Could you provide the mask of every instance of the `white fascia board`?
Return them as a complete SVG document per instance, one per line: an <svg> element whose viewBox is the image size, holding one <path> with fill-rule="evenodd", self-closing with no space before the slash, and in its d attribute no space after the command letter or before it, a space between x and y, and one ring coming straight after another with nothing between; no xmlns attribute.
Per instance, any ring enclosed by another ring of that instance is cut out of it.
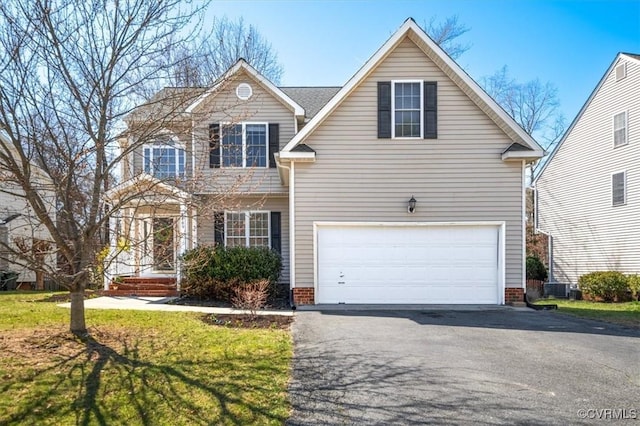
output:
<svg viewBox="0 0 640 426"><path fill-rule="evenodd" d="M287 152L281 151L278 159L285 160L290 160L315 161L316 157L316 152Z"/></svg>
<svg viewBox="0 0 640 426"><path fill-rule="evenodd" d="M521 160L534 161L539 159L543 157L545 153L542 151L513 151L509 152L502 153L502 160L506 161L507 160Z"/></svg>
<svg viewBox="0 0 640 426"><path fill-rule="evenodd" d="M543 151L542 147L516 123L514 119L510 116L451 58L437 45L413 19L409 18L403 24L344 86L281 151L289 151L308 136L344 99L353 89L359 85L405 36L412 32L436 55L440 58L444 64L484 102L498 117L520 137L522 142L535 151Z"/></svg>
<svg viewBox="0 0 640 426"><path fill-rule="evenodd" d="M217 84L215 84L208 90L196 99L186 110L187 113L191 113L199 105L210 95L223 85L234 75L242 69L248 73L266 89L279 98L292 109L298 120L304 119L305 115L305 111L302 107L249 64L243 59L239 59L221 78Z"/></svg>

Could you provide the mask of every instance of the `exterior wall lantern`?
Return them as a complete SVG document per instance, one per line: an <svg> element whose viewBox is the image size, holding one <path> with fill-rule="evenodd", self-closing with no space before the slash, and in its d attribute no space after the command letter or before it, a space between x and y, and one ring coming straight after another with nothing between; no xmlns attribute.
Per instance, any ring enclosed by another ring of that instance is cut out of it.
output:
<svg viewBox="0 0 640 426"><path fill-rule="evenodd" d="M408 202L408 209L407 207L408 213L414 213L415 211L417 201L414 197L413 194L412 196Z"/></svg>

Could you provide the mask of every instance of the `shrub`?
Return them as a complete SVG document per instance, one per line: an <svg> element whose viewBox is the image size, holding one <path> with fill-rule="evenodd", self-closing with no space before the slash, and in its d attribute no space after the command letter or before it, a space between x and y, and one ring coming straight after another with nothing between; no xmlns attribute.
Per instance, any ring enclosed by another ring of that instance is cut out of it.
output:
<svg viewBox="0 0 640 426"><path fill-rule="evenodd" d="M543 281L547 279L548 274L547 269L541 260L536 256L528 256L526 259L526 279L539 280Z"/></svg>
<svg viewBox="0 0 640 426"><path fill-rule="evenodd" d="M600 299L606 302L621 301L625 298L628 287L628 278L622 273L614 271L600 271L582 275L579 279L578 284L584 295L589 298Z"/></svg>
<svg viewBox="0 0 640 426"><path fill-rule="evenodd" d="M635 274L637 275L630 275L627 277L628 281L628 286L632 294L632 297L636 300L640 301L640 275Z"/></svg>
<svg viewBox="0 0 640 426"><path fill-rule="evenodd" d="M281 271L282 263L280 255L276 252L267 248L255 248L237 247L227 248L220 246L215 247L203 246L189 251L183 256L184 264L184 279L181 284L184 294L194 297L231 301L235 288L241 285L259 280L266 280L269 284L269 293L273 295Z"/></svg>
<svg viewBox="0 0 640 426"><path fill-rule="evenodd" d="M269 292L269 280L263 279L235 287L232 299L232 304L234 308L248 310L252 318L255 318L259 309L263 308L266 304Z"/></svg>

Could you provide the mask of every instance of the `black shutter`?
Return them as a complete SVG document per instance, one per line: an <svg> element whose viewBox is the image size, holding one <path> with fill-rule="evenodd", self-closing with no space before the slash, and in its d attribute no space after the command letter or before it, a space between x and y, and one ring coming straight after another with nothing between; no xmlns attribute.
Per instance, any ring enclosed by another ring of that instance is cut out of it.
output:
<svg viewBox="0 0 640 426"><path fill-rule="evenodd" d="M212 168L220 168L220 123L213 123L209 125L209 146L210 150L209 167Z"/></svg>
<svg viewBox="0 0 640 426"><path fill-rule="evenodd" d="M424 139L433 139L437 138L437 82L430 82L424 81Z"/></svg>
<svg viewBox="0 0 640 426"><path fill-rule="evenodd" d="M224 227L224 222L225 216L224 212L214 212L214 240L216 245L220 245L224 246L224 240L225 236Z"/></svg>
<svg viewBox="0 0 640 426"><path fill-rule="evenodd" d="M281 212L271 212L271 248L281 254Z"/></svg>
<svg viewBox="0 0 640 426"><path fill-rule="evenodd" d="M378 82L378 138L391 138L391 82Z"/></svg>
<svg viewBox="0 0 640 426"><path fill-rule="evenodd" d="M269 168L276 168L276 162L274 157L274 153L279 152L279 123L270 123L268 128L269 138L268 144L269 146Z"/></svg>

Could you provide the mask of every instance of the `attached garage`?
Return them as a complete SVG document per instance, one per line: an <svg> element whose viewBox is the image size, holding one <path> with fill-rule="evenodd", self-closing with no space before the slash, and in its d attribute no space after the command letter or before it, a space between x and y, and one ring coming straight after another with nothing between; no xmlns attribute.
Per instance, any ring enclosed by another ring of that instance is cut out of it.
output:
<svg viewBox="0 0 640 426"><path fill-rule="evenodd" d="M317 223L315 227L316 245L316 303L414 304L502 304L504 272L502 233L504 225L500 223L462 223L458 224L388 223L363 224L343 223Z"/></svg>

